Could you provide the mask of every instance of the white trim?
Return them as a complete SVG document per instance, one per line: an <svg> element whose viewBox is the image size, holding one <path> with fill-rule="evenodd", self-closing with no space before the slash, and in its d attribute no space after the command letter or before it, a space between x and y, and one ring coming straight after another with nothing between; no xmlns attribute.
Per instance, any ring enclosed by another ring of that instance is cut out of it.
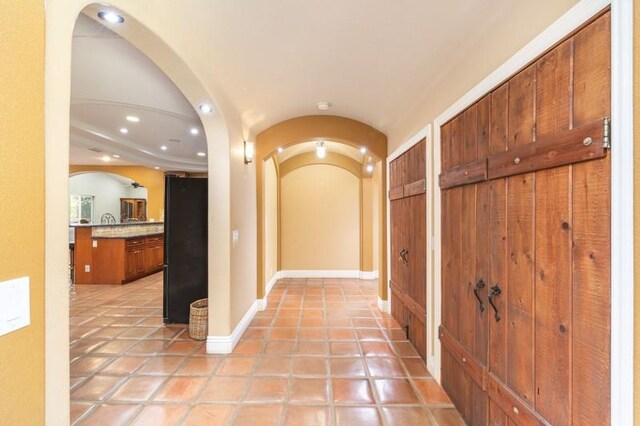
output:
<svg viewBox="0 0 640 426"><path fill-rule="evenodd" d="M254 301L244 315L231 334L227 336L208 336L206 340L206 350L207 354L225 354L232 353L239 340L253 319L258 310L258 302Z"/></svg>
<svg viewBox="0 0 640 426"><path fill-rule="evenodd" d="M611 112L612 116L611 185L611 324L611 425L633 425L634 405L633 385L634 351L634 232L633 211L634 207L633 104L633 2L628 0L613 0L612 9L612 83L611 87L612 97Z"/></svg>
<svg viewBox="0 0 640 426"><path fill-rule="evenodd" d="M264 311L267 306L267 298L271 291L273 287L281 277L281 271L277 271L272 277L267 284L265 290L265 294L263 298L257 300L257 307L258 311Z"/></svg>
<svg viewBox="0 0 640 426"><path fill-rule="evenodd" d="M359 279L362 271L356 270L284 270L280 272L282 278L352 278Z"/></svg>
<svg viewBox="0 0 640 426"><path fill-rule="evenodd" d="M379 297L377 299L377 303L378 309L382 312L386 313L390 313L390 304L389 300L384 300Z"/></svg>
<svg viewBox="0 0 640 426"><path fill-rule="evenodd" d="M631 67L632 37L631 6L629 0L614 0L612 29L616 46L612 46L613 61L612 68L613 85L612 124L612 140L616 140L612 154L612 178L615 182L612 193L612 365L611 424L628 424L632 418L633 402L633 375L627 372L633 363L633 330L630 324L633 320L633 294L631 283L633 283L633 236L632 227L633 198L632 111L628 104L632 103L632 87L628 82L632 77ZM521 69L596 15L610 4L610 0L582 0L568 11L498 68L448 108L434 120L433 167L430 178L435 184L440 173L440 127ZM437 334L437 326L441 321L441 206L440 191L435 188L434 193L435 261L434 267L436 308L434 312L435 317L429 332ZM440 383L441 344L436 338L435 356L427 361L429 373ZM620 15L626 15L623 23Z"/></svg>
<svg viewBox="0 0 640 426"><path fill-rule="evenodd" d="M371 280L378 279L379 277L379 271L360 271L359 279L364 280Z"/></svg>

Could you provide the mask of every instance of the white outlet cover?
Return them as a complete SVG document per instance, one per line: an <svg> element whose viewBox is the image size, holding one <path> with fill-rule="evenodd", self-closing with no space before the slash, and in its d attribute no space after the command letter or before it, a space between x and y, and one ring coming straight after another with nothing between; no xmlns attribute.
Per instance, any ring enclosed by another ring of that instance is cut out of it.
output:
<svg viewBox="0 0 640 426"><path fill-rule="evenodd" d="M97 248L98 244L98 241L97 240L93 240L92 242L92 246L95 248Z"/></svg>
<svg viewBox="0 0 640 426"><path fill-rule="evenodd" d="M0 336L30 325L30 310L29 287L29 277L22 277L0 283Z"/></svg>

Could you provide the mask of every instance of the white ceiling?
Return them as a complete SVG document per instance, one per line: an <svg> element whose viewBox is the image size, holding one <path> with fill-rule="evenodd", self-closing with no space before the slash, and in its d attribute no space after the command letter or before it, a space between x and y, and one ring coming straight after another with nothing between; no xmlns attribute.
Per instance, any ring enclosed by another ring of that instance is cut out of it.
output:
<svg viewBox="0 0 640 426"><path fill-rule="evenodd" d="M348 157L362 164L369 156L360 152L359 150L351 146L342 143L324 140L324 143L327 149L327 154L336 153ZM281 163L289 159L298 155L310 152L315 152L317 141L309 141L294 145L285 149L282 153L277 153L278 161Z"/></svg>
<svg viewBox="0 0 640 426"><path fill-rule="evenodd" d="M75 26L73 41L71 104L70 155L70 164L105 164L103 157L110 158L109 164L118 165L138 164L165 169L193 171L206 171L207 165L206 157L198 157L197 152L206 152L206 143L199 117L191 105L166 75L161 72L154 63L128 42L99 23L81 14ZM128 114L140 117L140 122L134 123L126 121ZM198 129L199 134L193 135L189 132L193 128ZM129 131L125 135L119 131L122 127ZM166 151L161 150L162 145L168 147ZM113 158L113 153L121 157Z"/></svg>

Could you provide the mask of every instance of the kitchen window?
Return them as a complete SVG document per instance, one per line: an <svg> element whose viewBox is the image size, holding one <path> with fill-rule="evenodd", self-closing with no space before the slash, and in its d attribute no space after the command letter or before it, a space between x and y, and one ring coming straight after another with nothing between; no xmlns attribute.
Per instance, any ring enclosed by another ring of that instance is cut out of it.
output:
<svg viewBox="0 0 640 426"><path fill-rule="evenodd" d="M90 195L70 195L70 206L69 210L70 214L70 223L92 223L94 204L94 196Z"/></svg>

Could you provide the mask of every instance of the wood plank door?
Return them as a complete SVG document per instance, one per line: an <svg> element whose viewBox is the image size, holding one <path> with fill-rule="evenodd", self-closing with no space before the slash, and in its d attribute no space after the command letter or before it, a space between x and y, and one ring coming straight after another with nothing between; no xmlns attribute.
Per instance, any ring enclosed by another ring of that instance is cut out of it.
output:
<svg viewBox="0 0 640 426"><path fill-rule="evenodd" d="M391 271L390 278L392 315L405 330L408 340L412 342L421 357L426 360L426 192L426 141L424 139L390 164L390 189L389 193L390 203L391 241Z"/></svg>
<svg viewBox="0 0 640 426"><path fill-rule="evenodd" d="M610 424L610 163L608 134L610 110L610 14L607 10L441 128L442 172L440 179L442 194L442 257L443 313L440 337L443 345L442 383L468 424Z"/></svg>

